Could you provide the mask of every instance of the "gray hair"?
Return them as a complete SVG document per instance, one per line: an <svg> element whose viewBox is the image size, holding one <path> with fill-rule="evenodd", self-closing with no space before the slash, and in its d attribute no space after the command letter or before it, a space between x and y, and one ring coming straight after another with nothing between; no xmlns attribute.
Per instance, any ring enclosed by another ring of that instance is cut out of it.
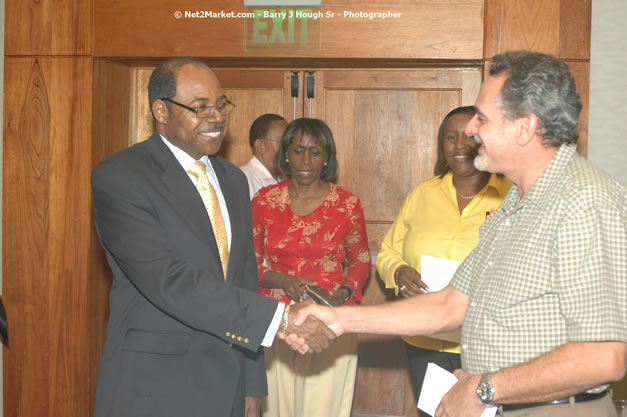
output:
<svg viewBox="0 0 627 417"><path fill-rule="evenodd" d="M566 63L554 57L541 53L526 51L515 51L495 55L489 70L491 76L504 74L507 78L498 96L497 104L506 120L514 120L532 113L539 118L538 134L543 138L543 144L548 147L558 147L564 144L575 144L577 140L577 133L578 121L582 106L573 78Z"/></svg>

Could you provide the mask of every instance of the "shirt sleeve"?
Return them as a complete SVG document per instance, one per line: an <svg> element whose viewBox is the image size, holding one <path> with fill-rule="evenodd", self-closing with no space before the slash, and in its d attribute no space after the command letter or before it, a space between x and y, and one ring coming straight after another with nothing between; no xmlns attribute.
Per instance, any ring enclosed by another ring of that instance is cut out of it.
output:
<svg viewBox="0 0 627 417"><path fill-rule="evenodd" d="M402 258L403 245L408 229L406 220L408 215L408 207L410 204L410 194L405 200L396 219L387 233L382 243L381 249L377 256L376 263L378 273L384 282L387 288L394 288L398 295L398 288L395 283L394 278L394 273L400 266L409 264Z"/></svg>
<svg viewBox="0 0 627 417"><path fill-rule="evenodd" d="M556 287L559 297L561 311L565 319L567 328L567 337L569 341L618 341L627 342L627 259L627 205L625 193L619 194L617 199L598 193L592 194L584 191L575 199L571 199L571 208L567 209L569 215L559 227L555 248Z"/></svg>
<svg viewBox="0 0 627 417"><path fill-rule="evenodd" d="M353 298L357 301L362 300L362 289L369 275L371 264L371 259L368 244L365 221L363 210L358 197L354 209L349 214L349 218L352 226L350 231L345 236L345 246L349 263L349 266L346 278L354 288Z"/></svg>
<svg viewBox="0 0 627 417"><path fill-rule="evenodd" d="M267 347L271 347L278 331L282 320L282 317L286 307L286 304L278 303L277 308L271 322L261 343L262 346Z"/></svg>

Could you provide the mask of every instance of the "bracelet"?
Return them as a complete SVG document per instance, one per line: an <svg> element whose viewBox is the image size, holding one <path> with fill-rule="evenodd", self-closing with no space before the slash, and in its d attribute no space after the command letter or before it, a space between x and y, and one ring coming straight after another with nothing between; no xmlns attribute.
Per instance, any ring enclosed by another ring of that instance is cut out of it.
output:
<svg viewBox="0 0 627 417"><path fill-rule="evenodd" d="M286 305L283 315L283 333L286 334L287 334L288 325L289 315L290 305Z"/></svg>
<svg viewBox="0 0 627 417"><path fill-rule="evenodd" d="M398 274L400 270L404 265L401 265L395 270L394 275L394 282L397 287L399 286L398 278Z"/></svg>

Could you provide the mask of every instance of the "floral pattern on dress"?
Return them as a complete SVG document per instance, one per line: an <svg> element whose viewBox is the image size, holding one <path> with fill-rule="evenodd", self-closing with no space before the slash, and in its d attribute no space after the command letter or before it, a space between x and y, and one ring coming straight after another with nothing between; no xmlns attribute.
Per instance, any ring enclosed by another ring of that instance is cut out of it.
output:
<svg viewBox="0 0 627 417"><path fill-rule="evenodd" d="M261 189L252 201L253 235L260 282L264 273L269 270L313 280L321 287L334 292L346 279L355 290L349 304L361 300L363 286L370 271L371 261L363 211L358 197L331 182L328 197L314 211L302 216L293 214L288 190L289 179L277 184ZM291 302L281 289L259 288L260 293L285 303ZM347 258L349 267L344 272L342 264Z"/></svg>

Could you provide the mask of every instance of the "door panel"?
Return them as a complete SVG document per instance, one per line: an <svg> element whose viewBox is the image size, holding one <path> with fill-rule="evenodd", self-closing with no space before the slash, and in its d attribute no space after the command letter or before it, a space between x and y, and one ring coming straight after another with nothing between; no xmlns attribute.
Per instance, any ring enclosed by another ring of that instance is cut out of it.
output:
<svg viewBox="0 0 627 417"><path fill-rule="evenodd" d="M293 118L293 111L294 107L290 89L290 82L291 72L284 70L230 69L216 69L215 71L227 96L237 105L230 118L229 127L226 139L219 154L239 166L248 161L252 155L249 143L249 132L252 122L261 115L267 113L275 113L283 116L290 122ZM297 100L297 112L296 117L302 117L302 93Z"/></svg>
<svg viewBox="0 0 627 417"><path fill-rule="evenodd" d="M365 213L370 250L376 254L406 195L418 183L432 177L437 154L437 133L441 120L453 108L474 103L481 81L481 69L376 70L328 70L316 72L316 97L312 105L313 116L325 120L332 129L337 148L339 167L337 183L360 197ZM398 337L359 335L359 361L353 413L405 416L417 416L416 401L408 374L403 344ZM390 292L385 291L374 267L364 291L363 304L379 304L395 298ZM305 114L309 113L309 102L305 100Z"/></svg>
<svg viewBox="0 0 627 417"><path fill-rule="evenodd" d="M460 105L473 104L482 74L479 69L444 70L415 70L407 71L391 70L325 71L316 73L316 98L313 105L313 116L325 120L332 129L337 146L339 169L337 183L358 195L363 203L367 224L392 223L406 195L416 184L433 176L433 168L437 155L437 130L442 119L448 111ZM379 232L375 238L370 237L371 251L377 252L384 234Z"/></svg>

